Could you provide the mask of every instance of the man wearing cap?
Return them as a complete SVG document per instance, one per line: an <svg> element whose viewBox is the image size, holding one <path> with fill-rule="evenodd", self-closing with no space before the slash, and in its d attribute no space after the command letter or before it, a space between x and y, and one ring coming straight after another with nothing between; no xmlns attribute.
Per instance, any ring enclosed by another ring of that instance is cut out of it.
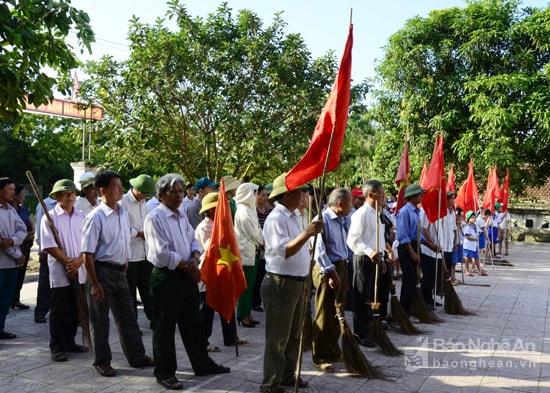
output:
<svg viewBox="0 0 550 393"><path fill-rule="evenodd" d="M348 285L347 267L348 261L348 251L346 240L349 227L349 216L352 206L351 192L343 188L336 188L328 195L327 208L322 212L324 227L324 233L317 236L315 252L314 256L316 263L313 268L312 275L312 280L315 287L315 317L312 328L312 358L314 366L322 372L335 372L332 362L338 362L342 355L338 342L340 335L340 328L339 321L335 318L336 314L335 304L340 302L344 306L347 297Z"/></svg>
<svg viewBox="0 0 550 393"><path fill-rule="evenodd" d="M377 180L368 180L363 187L363 193L366 197L366 202L351 218L351 222L347 240L347 244L354 253L353 260L352 296L353 308L354 333L360 345L368 347L375 347L368 337L368 329L372 319L372 311L370 304L373 300L376 267L378 263L380 276L386 271L383 259L383 253L385 249L385 241L384 234L385 226L380 217L382 210L382 202L385 197L385 193L382 183Z"/></svg>
<svg viewBox="0 0 550 393"><path fill-rule="evenodd" d="M265 341L262 392L284 392L282 386L295 386L295 368L297 363L302 323L306 279L309 273L309 262L310 258L307 243L309 238L321 232L323 225L321 221L313 221L305 231L301 231L295 211L302 200L302 186L289 190L286 186L286 176L284 173L275 179L270 197L279 202L267 218L264 225L266 272L260 291L264 304L265 318ZM299 380L299 387L307 387L307 382Z"/></svg>
<svg viewBox="0 0 550 393"><path fill-rule="evenodd" d="M51 358L56 362L63 362L68 360L66 352L87 352L88 348L75 343L78 325L78 318L75 288L71 285L70 279L74 279L82 286L86 280L86 272L81 249L82 231L85 213L75 208L78 190L72 181L68 179L63 179L56 182L49 196L57 201L56 205L49 213L60 240L61 244L57 243L52 230L48 222L47 217L43 217L41 223L42 240L41 244L42 250L48 253L49 276L51 289L50 322L49 320Z"/></svg>
<svg viewBox="0 0 550 393"><path fill-rule="evenodd" d="M116 171L106 170L97 173L94 184L100 191L102 202L100 206L87 215L84 223L81 249L83 253L88 278L86 284L90 319L91 341L95 359L93 364L97 372L104 377L112 377L117 374L111 365L112 356L109 343L109 311L111 310L117 327L122 347L130 366L137 368L154 366L154 361L146 355L127 282L126 271L130 255L130 237L128 213L119 203L124 195L120 176Z"/></svg>
<svg viewBox="0 0 550 393"><path fill-rule="evenodd" d="M98 196L98 192L94 186L95 173L90 172L85 172L80 178L80 195L76 201L75 208L76 208L84 212L86 215L92 211L95 207L99 206L100 202Z"/></svg>
<svg viewBox="0 0 550 393"><path fill-rule="evenodd" d="M419 225L419 213L420 211L418 207L421 203L423 194L425 191L419 184L410 184L406 190L403 198L408 201L399 211L397 217L397 238L399 242L398 251L402 273L402 283L400 297L400 303L407 315L410 315L411 308L415 289L417 281L417 267L420 262L420 257L419 253L420 247L420 243L423 238Z"/></svg>
<svg viewBox="0 0 550 393"><path fill-rule="evenodd" d="M1 177L0 180L0 339L14 339L17 335L4 331L5 321L16 289L17 273L17 268L24 263L24 256L20 249L20 247L27 235L26 225L17 213L15 209L11 204L15 197L15 182L11 179L7 177Z"/></svg>
<svg viewBox="0 0 550 393"><path fill-rule="evenodd" d="M157 195L161 202L160 206L149 213L145 220L144 227L147 250L147 258L154 266L151 276L150 285L153 302L153 347L156 363L154 374L159 384L169 390L179 390L184 387L175 375L177 368L177 360L175 342L175 330L177 326L195 375L221 374L230 372L229 368L216 364L208 355L204 324L199 308L199 292L196 285L200 281L199 260L201 247L195 237L195 231L180 207L184 194L184 182L180 175L170 174L161 177L156 184Z"/></svg>
<svg viewBox="0 0 550 393"><path fill-rule="evenodd" d="M196 195L192 203L188 207L187 211L187 215L190 225L195 229L198 225L204 218L200 213L202 205L202 199L209 193L214 191L214 188L220 184L212 182L208 177L203 177L198 180L195 184Z"/></svg>
<svg viewBox="0 0 550 393"><path fill-rule="evenodd" d="M49 273L47 253L45 252L39 251L39 261L40 265L38 281L36 306L34 312L34 321L37 323L46 323L46 316L49 311L51 294L50 292ZM36 234L36 240L39 250L41 250L41 236L40 223L44 214L44 212L41 204L38 204L35 212L35 217L37 225ZM56 206L57 201L50 197L48 197L43 200L48 212ZM58 180L62 180L60 176L53 176L49 182L51 188Z"/></svg>
<svg viewBox="0 0 550 393"><path fill-rule="evenodd" d="M149 279L153 267L151 263L146 260L146 252L143 228L143 223L147 214L146 199L152 197L155 193L155 182L153 178L146 174L141 174L135 178L132 178L129 182L132 187L123 197L120 203L128 212L131 238L130 245L130 257L127 271L126 272L130 293L132 297L137 319L137 290L139 290L140 297L143 304L145 314L148 320L152 321L152 304L149 292Z"/></svg>

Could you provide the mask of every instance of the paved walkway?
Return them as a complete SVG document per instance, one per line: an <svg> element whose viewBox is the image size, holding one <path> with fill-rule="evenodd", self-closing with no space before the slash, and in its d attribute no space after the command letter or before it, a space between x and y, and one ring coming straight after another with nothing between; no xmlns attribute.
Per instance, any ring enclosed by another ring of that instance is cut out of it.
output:
<svg viewBox="0 0 550 393"><path fill-rule="evenodd" d="M550 334L550 320L548 316L550 277L550 244L536 243L516 243L511 245L508 260L513 266L487 267L488 277L467 277L466 282L472 284L491 284L487 286L464 285L455 287L465 307L476 314L469 316L449 316L438 310L445 322L438 325L418 325L430 333L424 336L406 336L393 329L387 331L393 343L405 352L401 357L387 357L375 349L362 349L371 363L380 367L390 377L390 381L361 379L348 376L340 363L336 364L337 372L324 374L312 367L310 353L304 353L302 377L309 382L309 387L302 392L491 392L550 392L550 345L546 337ZM0 340L0 392L157 392L164 391L154 380L151 369L133 369L126 364L114 326L111 336L114 366L119 374L113 378L100 377L91 366L92 358L90 354L71 354L68 363L54 363L50 358L48 325L34 323L32 309L27 311L11 310L6 323L6 330L18 334L17 340ZM216 361L232 368L232 373L213 377L194 377L182 345L178 342L179 366L177 376L183 382L185 391L210 392L257 392L262 378L264 330L262 313L255 313L255 318L263 323L254 329L240 328L239 335L249 341L248 345L240 346L238 358L233 347L223 347L220 325L216 320L211 342L223 348L221 352L211 354ZM22 301L27 304L35 305L36 275L30 275L23 288ZM139 320L148 354L151 354L151 331L141 309Z"/></svg>

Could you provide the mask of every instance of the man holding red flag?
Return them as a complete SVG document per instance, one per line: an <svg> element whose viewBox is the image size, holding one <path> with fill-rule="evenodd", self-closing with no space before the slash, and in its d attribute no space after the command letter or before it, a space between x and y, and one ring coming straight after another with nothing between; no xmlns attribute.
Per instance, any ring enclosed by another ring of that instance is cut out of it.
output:
<svg viewBox="0 0 550 393"><path fill-rule="evenodd" d="M156 190L160 205L148 214L144 223L144 229L147 246L147 259L155 266L151 274L150 286L153 302L153 347L156 363L154 374L159 384L169 390L180 390L184 387L175 376L177 366L175 342L175 329L177 325L195 375L217 374L230 372L229 368L216 364L208 355L203 319L199 309L199 295L197 283L201 278L198 267L200 252L200 247L195 237L194 230L180 206L184 196L184 182L180 175L169 174L160 178L156 184Z"/></svg>
<svg viewBox="0 0 550 393"><path fill-rule="evenodd" d="M406 140L404 149L399 166L395 181L398 187L398 193L396 202L395 207L395 215L406 203L404 196L406 188L412 183L410 171L409 152L408 147L408 143Z"/></svg>
<svg viewBox="0 0 550 393"><path fill-rule="evenodd" d="M295 370L297 363L302 325L306 279L310 271L310 257L307 244L309 238L321 232L323 225L321 221L314 221L302 232L295 211L301 203L303 185L290 190L286 185L286 176L284 173L275 179L270 197L279 202L267 218L264 225L266 271L261 287L261 296L264 303L265 319L265 343L262 392L285 392L281 386L295 386ZM299 387L307 387L307 382L299 380Z"/></svg>

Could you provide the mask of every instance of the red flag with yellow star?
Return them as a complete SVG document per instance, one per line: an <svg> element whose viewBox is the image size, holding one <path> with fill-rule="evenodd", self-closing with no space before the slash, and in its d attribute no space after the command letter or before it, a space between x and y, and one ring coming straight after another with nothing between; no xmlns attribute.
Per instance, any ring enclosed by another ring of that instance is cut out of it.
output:
<svg viewBox="0 0 550 393"><path fill-rule="evenodd" d="M232 318L238 298L243 293L247 286L243 270L237 241L234 230L232 217L226 193L223 178L220 184L219 195L214 220L214 226L209 247L206 252L202 270L202 279L206 285L206 303L228 321Z"/></svg>

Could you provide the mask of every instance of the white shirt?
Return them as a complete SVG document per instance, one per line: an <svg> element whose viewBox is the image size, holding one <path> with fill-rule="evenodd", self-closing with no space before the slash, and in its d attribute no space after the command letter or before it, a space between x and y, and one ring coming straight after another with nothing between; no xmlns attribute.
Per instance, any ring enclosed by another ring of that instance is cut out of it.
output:
<svg viewBox="0 0 550 393"><path fill-rule="evenodd" d="M146 207L148 212L149 212L156 208L160 203L160 202L156 196L153 196L151 199L146 202Z"/></svg>
<svg viewBox="0 0 550 393"><path fill-rule="evenodd" d="M87 215L84 223L82 241L82 252L93 253L96 261L107 262L124 265L129 261L130 253L130 236L128 214L125 208L119 205L118 213L102 202L100 205Z"/></svg>
<svg viewBox="0 0 550 393"><path fill-rule="evenodd" d="M71 259L80 257L81 253L82 229L86 214L74 207L72 215L68 213L57 205L49 212L60 239L63 252ZM55 259L52 255L48 254L48 261L50 286L54 288L65 287L70 285L67 275L64 263ZM46 217L43 217L40 224L42 233L42 242L41 246L43 251L49 248L54 248L58 247ZM85 265L83 264L79 267L78 274L78 280L82 285L86 280L86 272Z"/></svg>
<svg viewBox="0 0 550 393"><path fill-rule="evenodd" d="M509 212L502 212L500 213L499 214L499 220L500 220L499 224L499 228L502 230L504 230L508 228L511 220L511 216L510 216Z"/></svg>
<svg viewBox="0 0 550 393"><path fill-rule="evenodd" d="M131 188L123 197L120 203L128 212L131 238L130 243L130 257L129 261L132 262L142 261L146 259L145 239L141 237L137 237L138 232L143 232L143 223L148 213L145 200L138 201L135 197Z"/></svg>
<svg viewBox="0 0 550 393"><path fill-rule="evenodd" d="M427 229L432 241L436 244L440 246L443 252L452 252L455 244L455 234L457 229L456 222L456 214L453 209L449 209L446 215L435 222L430 224L423 208L421 210L420 214L421 226L423 229ZM422 243L421 248L422 253L436 259L436 253Z"/></svg>
<svg viewBox="0 0 550 393"><path fill-rule="evenodd" d="M22 255L20 247L27 235L26 225L20 217L14 207L9 204L3 205L0 204L0 235L5 238L11 238L15 245L4 250L0 249L0 269L15 268L16 266L16 259Z"/></svg>
<svg viewBox="0 0 550 393"><path fill-rule="evenodd" d="M309 273L310 258L307 241L297 253L287 258L285 257L287 244L299 236L302 232L298 218L295 213L290 211L282 204L277 204L275 208L268 216L265 222L263 231L265 242L265 249L266 271L271 273L301 277L306 277Z"/></svg>
<svg viewBox="0 0 550 393"><path fill-rule="evenodd" d="M190 224L185 213L180 208L177 214L161 203L158 207L149 212L145 220L144 225L145 236L147 248L147 260L154 264L155 267L162 268L166 267L171 270L175 270L180 262L189 260L195 251L201 252L201 248L195 237L195 232L193 228Z"/></svg>
<svg viewBox="0 0 550 393"><path fill-rule="evenodd" d="M352 250L355 255L362 255L369 256L376 251L380 253L384 252L385 246L385 239L384 234L385 226L377 215L375 209L366 202L351 217L351 222L347 238L347 245ZM376 243L376 220L378 220L378 247ZM382 212L379 209L379 214Z"/></svg>
<svg viewBox="0 0 550 393"><path fill-rule="evenodd" d="M95 203L93 206L90 202L86 197L80 196L77 199L74 207L82 211L87 215L88 214L101 203L101 199L96 199Z"/></svg>

